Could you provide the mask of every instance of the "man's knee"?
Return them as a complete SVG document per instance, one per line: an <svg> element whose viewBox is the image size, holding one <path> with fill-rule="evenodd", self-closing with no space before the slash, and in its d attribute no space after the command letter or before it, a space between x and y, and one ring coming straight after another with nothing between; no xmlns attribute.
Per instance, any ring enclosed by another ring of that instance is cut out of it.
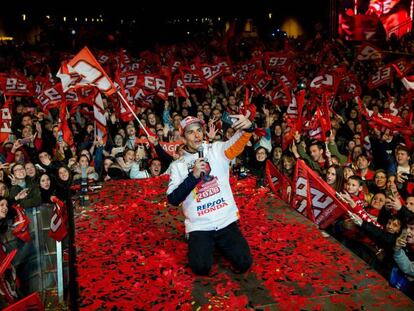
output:
<svg viewBox="0 0 414 311"><path fill-rule="evenodd" d="M243 273L247 272L250 268L253 262L252 257L249 255L241 257L236 263L235 261L234 265L236 269L235 273Z"/></svg>
<svg viewBox="0 0 414 311"><path fill-rule="evenodd" d="M190 262L190 267L195 275L206 276L210 273L211 268L211 264L209 264L205 262Z"/></svg>

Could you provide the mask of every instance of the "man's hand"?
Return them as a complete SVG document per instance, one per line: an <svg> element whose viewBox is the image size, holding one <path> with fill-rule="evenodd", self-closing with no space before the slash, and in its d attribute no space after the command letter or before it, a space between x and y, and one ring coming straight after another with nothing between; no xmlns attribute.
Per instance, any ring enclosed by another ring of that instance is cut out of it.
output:
<svg viewBox="0 0 414 311"><path fill-rule="evenodd" d="M385 201L385 205L387 208L391 208L397 211L398 211L402 208L402 204L399 198L394 196L392 197L387 197Z"/></svg>
<svg viewBox="0 0 414 311"><path fill-rule="evenodd" d="M362 226L363 221L361 217L360 218L357 214L350 212L348 212L349 215L352 221L358 226Z"/></svg>
<svg viewBox="0 0 414 311"><path fill-rule="evenodd" d="M204 158L198 158L195 162L193 169L193 173L194 177L198 179L199 178L201 177L201 174L206 172L206 163L204 160Z"/></svg>
<svg viewBox="0 0 414 311"><path fill-rule="evenodd" d="M159 141L158 143L158 139L153 136L150 135L147 137L149 142L153 145L155 146L158 145Z"/></svg>
<svg viewBox="0 0 414 311"><path fill-rule="evenodd" d="M395 247L394 245L394 250L398 250L406 246L407 244L407 231L405 228L400 235L396 240Z"/></svg>
<svg viewBox="0 0 414 311"><path fill-rule="evenodd" d="M209 123L209 130L206 134L208 137L210 141L214 140L215 137L218 131L215 126L214 123Z"/></svg>
<svg viewBox="0 0 414 311"><path fill-rule="evenodd" d="M238 130L249 129L252 125L252 123L246 116L242 115L228 115L232 118L234 118L238 119L237 121L233 123L232 128L236 129L234 130Z"/></svg>
<svg viewBox="0 0 414 311"><path fill-rule="evenodd" d="M397 172L397 177L396 175L397 183L398 183L402 184L406 182L408 178L404 173L400 171L401 172Z"/></svg>

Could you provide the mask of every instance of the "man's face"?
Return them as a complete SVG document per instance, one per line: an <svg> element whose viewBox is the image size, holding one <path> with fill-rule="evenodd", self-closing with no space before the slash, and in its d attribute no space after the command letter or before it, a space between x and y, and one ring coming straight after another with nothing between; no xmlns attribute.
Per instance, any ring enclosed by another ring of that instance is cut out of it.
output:
<svg viewBox="0 0 414 311"><path fill-rule="evenodd" d="M161 172L161 162L157 160L153 160L149 168L152 176L159 176Z"/></svg>
<svg viewBox="0 0 414 311"><path fill-rule="evenodd" d="M190 152L197 152L198 149L201 145L203 141L203 130L200 124L199 123L195 123L186 127L184 134L184 139L185 137L187 147Z"/></svg>
<svg viewBox="0 0 414 311"><path fill-rule="evenodd" d="M24 116L21 123L23 127L24 126L29 126L27 125L31 126L33 122L32 123L32 118L29 116Z"/></svg>
<svg viewBox="0 0 414 311"><path fill-rule="evenodd" d="M357 160L357 165L358 169L363 170L368 168L369 164L369 162L365 156L359 156Z"/></svg>
<svg viewBox="0 0 414 311"><path fill-rule="evenodd" d="M400 231L401 227L401 222L397 219L392 220L390 219L387 224L386 227L385 231L392 234L396 234Z"/></svg>
<svg viewBox="0 0 414 311"><path fill-rule="evenodd" d="M311 145L309 151L310 149L311 158L312 156L313 161L318 162L321 160L323 152L323 149L320 148L316 145Z"/></svg>
<svg viewBox="0 0 414 311"><path fill-rule="evenodd" d="M210 106L208 105L204 105L203 108L203 112L206 116L210 116L211 110Z"/></svg>
<svg viewBox="0 0 414 311"><path fill-rule="evenodd" d="M408 154L405 150L398 150L396 153L396 158L398 165L407 165L409 161L410 158Z"/></svg>

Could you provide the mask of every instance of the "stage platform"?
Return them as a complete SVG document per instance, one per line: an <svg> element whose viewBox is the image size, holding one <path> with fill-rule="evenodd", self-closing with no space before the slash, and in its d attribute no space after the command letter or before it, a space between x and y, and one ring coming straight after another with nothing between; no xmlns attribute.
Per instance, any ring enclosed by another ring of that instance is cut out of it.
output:
<svg viewBox="0 0 414 311"><path fill-rule="evenodd" d="M186 255L187 247L184 235L183 217L180 210L167 204L165 194L168 178L158 178L138 181L114 181L107 183L99 193L90 197L90 207L77 208L76 229L77 263L81 310L414 310L414 303L403 294L388 285L387 281L334 239L322 236L321 232L314 224L288 207L284 202L277 199L267 188L255 189L255 179L246 179L232 182L241 217L240 225L251 247L254 263L250 272L242 275L234 274L228 262L217 256L213 270L209 277L196 277L188 268Z"/></svg>

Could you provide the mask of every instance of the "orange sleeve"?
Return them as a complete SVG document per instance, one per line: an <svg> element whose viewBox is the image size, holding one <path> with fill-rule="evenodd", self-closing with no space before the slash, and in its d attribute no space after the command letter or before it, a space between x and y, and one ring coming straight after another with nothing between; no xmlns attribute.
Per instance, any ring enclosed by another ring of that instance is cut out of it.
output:
<svg viewBox="0 0 414 311"><path fill-rule="evenodd" d="M241 154L245 146L248 142L250 138L252 135L252 133L244 132L243 133L240 137L240 138L224 151L225 156L229 159L227 160L232 160L240 154Z"/></svg>

